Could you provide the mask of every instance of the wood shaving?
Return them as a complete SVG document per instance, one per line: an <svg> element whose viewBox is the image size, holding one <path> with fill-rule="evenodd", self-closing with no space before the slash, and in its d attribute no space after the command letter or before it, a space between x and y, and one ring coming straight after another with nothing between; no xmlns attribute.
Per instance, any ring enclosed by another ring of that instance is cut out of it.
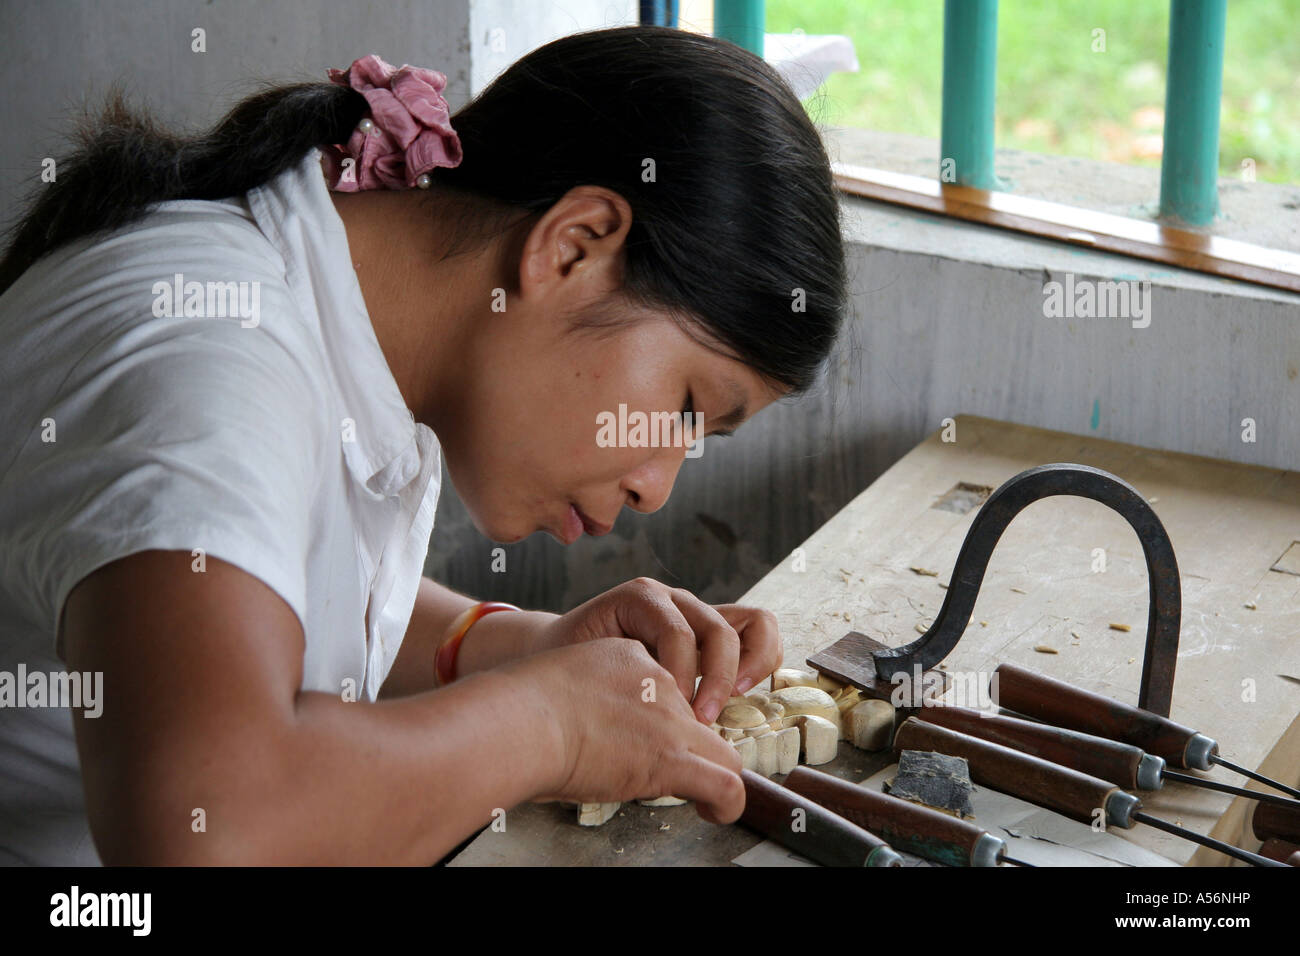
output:
<svg viewBox="0 0 1300 956"><path fill-rule="evenodd" d="M1131 628L1129 625L1120 623L1113 623L1113 622L1108 625L1110 629L1122 632L1130 632Z"/></svg>
<svg viewBox="0 0 1300 956"><path fill-rule="evenodd" d="M1059 654L1058 650L1047 645L1037 645L1033 648L1036 652L1048 654Z"/></svg>
<svg viewBox="0 0 1300 956"><path fill-rule="evenodd" d="M908 569L918 575L935 577L939 572L918 566L912 566Z"/></svg>
<svg viewBox="0 0 1300 956"><path fill-rule="evenodd" d="M1015 587L1010 587L1010 591L1022 594L1028 594L1025 590Z"/></svg>

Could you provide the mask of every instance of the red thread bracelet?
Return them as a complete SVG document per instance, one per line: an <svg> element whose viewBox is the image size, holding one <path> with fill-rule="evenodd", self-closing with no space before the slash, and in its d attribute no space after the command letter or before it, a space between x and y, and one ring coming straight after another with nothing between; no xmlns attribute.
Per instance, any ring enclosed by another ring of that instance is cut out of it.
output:
<svg viewBox="0 0 1300 956"><path fill-rule="evenodd" d="M435 678L438 686L445 686L456 680L456 665L460 646L470 627L482 617L496 611L520 611L521 609L509 603L488 601L475 604L465 610L453 621L448 630L448 635L439 646L435 655Z"/></svg>

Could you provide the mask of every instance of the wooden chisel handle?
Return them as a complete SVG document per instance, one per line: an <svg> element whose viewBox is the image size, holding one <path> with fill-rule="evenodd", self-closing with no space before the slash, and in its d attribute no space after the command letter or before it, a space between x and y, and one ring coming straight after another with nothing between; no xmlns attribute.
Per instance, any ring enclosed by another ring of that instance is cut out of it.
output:
<svg viewBox="0 0 1300 956"><path fill-rule="evenodd" d="M1164 758L1146 754L1139 747L1082 732L1001 715L984 715L977 711L955 706L926 706L919 715L922 720L1021 751L1111 782L1123 788L1152 790L1160 788Z"/></svg>
<svg viewBox="0 0 1300 956"><path fill-rule="evenodd" d="M1300 844L1300 808L1260 802L1256 806L1252 816L1252 829L1257 839L1264 840L1275 838L1293 843Z"/></svg>
<svg viewBox="0 0 1300 956"><path fill-rule="evenodd" d="M740 821L787 848L820 865L852 867L873 866L902 866L902 859L883 840L804 796L797 794L750 770L742 770L746 795L746 805Z"/></svg>
<svg viewBox="0 0 1300 956"><path fill-rule="evenodd" d="M975 824L927 807L863 787L806 766L798 766L786 777L785 786L794 792L805 796L857 825L882 837L894 848L928 859L954 866L996 866L1005 848L1004 842Z"/></svg>
<svg viewBox="0 0 1300 956"><path fill-rule="evenodd" d="M1142 806L1136 798L1106 781L1019 751L911 717L900 726L895 735L894 753L906 750L933 752L966 758L973 781L1059 812L1080 822L1091 824L1098 818L1097 811L1102 810L1106 821L1128 829L1133 825L1132 812Z"/></svg>
<svg viewBox="0 0 1300 956"><path fill-rule="evenodd" d="M1294 866L1300 866L1300 847L1293 843L1273 837L1264 840L1258 852L1261 856Z"/></svg>
<svg viewBox="0 0 1300 956"><path fill-rule="evenodd" d="M1001 707L1062 727L1128 743L1163 758L1175 767L1209 770L1211 766L1210 756L1218 751L1218 744L1210 738L1161 716L1009 663L1002 663L995 671L997 704Z"/></svg>

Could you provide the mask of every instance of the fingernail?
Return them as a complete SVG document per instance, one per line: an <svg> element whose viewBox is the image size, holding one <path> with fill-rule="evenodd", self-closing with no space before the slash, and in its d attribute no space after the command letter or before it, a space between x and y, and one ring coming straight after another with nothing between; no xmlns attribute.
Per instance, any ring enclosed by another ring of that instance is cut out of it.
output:
<svg viewBox="0 0 1300 956"><path fill-rule="evenodd" d="M736 683L735 688L737 695L745 693L749 689L754 686L754 681L749 677L744 677Z"/></svg>
<svg viewBox="0 0 1300 956"><path fill-rule="evenodd" d="M701 715L704 721L711 724L715 721L721 710L721 702L713 700L706 703L701 710Z"/></svg>

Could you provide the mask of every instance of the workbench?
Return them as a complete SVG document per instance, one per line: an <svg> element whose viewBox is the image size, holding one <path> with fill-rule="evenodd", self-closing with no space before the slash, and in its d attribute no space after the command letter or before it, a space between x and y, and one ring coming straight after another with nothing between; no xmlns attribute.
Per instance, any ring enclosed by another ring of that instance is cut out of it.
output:
<svg viewBox="0 0 1300 956"><path fill-rule="evenodd" d="M1170 534L1182 576L1182 626L1170 718L1218 739L1224 757L1295 786L1300 779L1300 474L1157 450L963 415L941 428L896 463L746 593L739 603L771 609L779 619L787 666L802 666L809 655L855 629L893 647L911 641L932 622L970 522L984 496L1021 470L1051 462L1073 462L1105 469L1138 488ZM1149 604L1145 564L1137 537L1122 517L1090 499L1057 496L1033 504L1011 523L994 553L969 626L942 666L950 672L985 672L1008 660L1135 705ZM693 805L654 809L629 802L603 827L578 827L574 806L529 803L507 811L505 831L485 830L449 865L725 865L762 839L741 826L718 826L702 822ZM1168 782L1160 791L1140 792L1145 808L1171 821L1249 849L1259 847L1248 831L1253 801ZM1132 830L1109 830L1180 864L1219 866L1230 862L1225 856L1140 824ZM891 754L866 753L841 742L838 759L819 768L857 782L894 762ZM1249 781L1218 768L1209 777L1244 787ZM1105 571L1097 569L1098 549L1104 549Z"/></svg>

